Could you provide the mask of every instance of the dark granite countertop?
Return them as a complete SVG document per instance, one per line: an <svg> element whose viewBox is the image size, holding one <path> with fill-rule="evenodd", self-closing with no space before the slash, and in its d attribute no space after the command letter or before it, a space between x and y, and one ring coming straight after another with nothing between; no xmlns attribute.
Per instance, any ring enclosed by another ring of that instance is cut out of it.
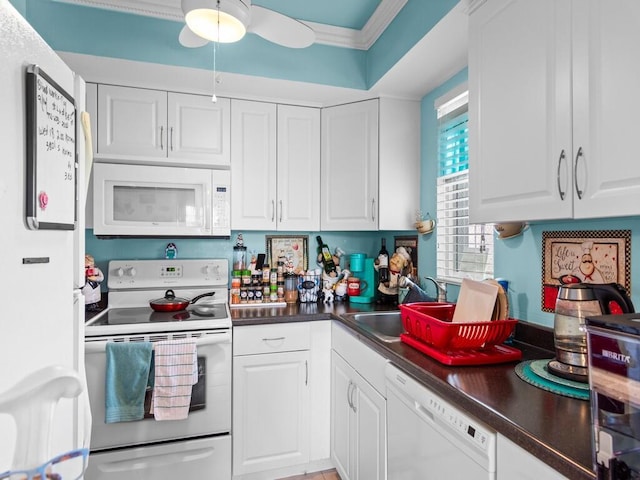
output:
<svg viewBox="0 0 640 480"><path fill-rule="evenodd" d="M525 383L514 373L515 362L488 366L464 366L452 367L441 364L402 342L385 343L342 316L347 313L387 309L397 310L397 307L362 304L336 303L332 304L295 304L284 307L262 307L232 308L231 313L234 326L331 319L338 320L357 337L393 363L422 382L426 386L508 438L570 479L594 479L591 455L591 423L589 402L570 398L551 393ZM553 358L553 337L550 329L521 322L517 326L514 345L523 351L523 359Z"/></svg>

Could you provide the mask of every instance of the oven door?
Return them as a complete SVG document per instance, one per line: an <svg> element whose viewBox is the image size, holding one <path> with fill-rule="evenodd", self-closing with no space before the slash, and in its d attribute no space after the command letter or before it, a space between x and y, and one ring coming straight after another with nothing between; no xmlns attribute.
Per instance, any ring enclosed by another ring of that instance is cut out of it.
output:
<svg viewBox="0 0 640 480"><path fill-rule="evenodd" d="M174 237L197 236L230 236L229 201L229 172L204 169L98 163L93 167L93 204L94 212L93 225L95 236L167 236Z"/></svg>
<svg viewBox="0 0 640 480"><path fill-rule="evenodd" d="M190 332L187 336L196 337L196 344L199 368L199 381L193 386L192 399L192 408L186 420L157 421L152 417L137 421L105 424L105 399L106 345L108 341L153 341L170 340L172 335L166 334L141 335L128 337L122 336L87 338L85 344L85 358L89 399L93 419L91 438L91 452L118 447L139 445L162 441L182 439L207 435L229 433L231 428L231 333L228 329L194 332ZM173 338L185 337L185 334L173 334Z"/></svg>

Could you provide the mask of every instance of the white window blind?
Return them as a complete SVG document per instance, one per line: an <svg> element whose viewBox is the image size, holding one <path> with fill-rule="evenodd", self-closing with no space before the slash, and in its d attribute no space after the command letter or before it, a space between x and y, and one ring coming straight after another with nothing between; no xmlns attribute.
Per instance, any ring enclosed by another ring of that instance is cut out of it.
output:
<svg viewBox="0 0 640 480"><path fill-rule="evenodd" d="M481 279L493 276L493 231L491 225L470 224L468 213L468 93L464 92L437 107L438 115L438 169L437 192L437 278L460 282L464 278Z"/></svg>

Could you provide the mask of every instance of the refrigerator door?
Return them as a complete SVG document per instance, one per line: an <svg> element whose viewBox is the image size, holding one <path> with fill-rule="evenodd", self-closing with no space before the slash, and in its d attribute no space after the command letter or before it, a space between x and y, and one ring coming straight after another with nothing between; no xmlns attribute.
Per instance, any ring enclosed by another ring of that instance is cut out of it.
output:
<svg viewBox="0 0 640 480"><path fill-rule="evenodd" d="M3 254L0 258L0 268L4 281L4 293L14 300L5 305L0 348L4 362L0 362L0 377L5 388L14 385L31 373L53 365L75 369L80 353L78 349L78 319L74 319L74 232L69 230L29 230L26 225L26 123L25 108L26 94L25 67L35 63L66 92L75 92L74 74L8 1L0 3L0 22L4 33L0 37L0 57L2 61L0 72L0 128L3 140L3 156L6 165L0 178L0 203L3 207ZM56 406L50 445L51 455L70 450L74 447L76 414L74 400L64 398ZM0 420L0 471L10 469L16 442L15 438L16 428L10 420L3 416Z"/></svg>

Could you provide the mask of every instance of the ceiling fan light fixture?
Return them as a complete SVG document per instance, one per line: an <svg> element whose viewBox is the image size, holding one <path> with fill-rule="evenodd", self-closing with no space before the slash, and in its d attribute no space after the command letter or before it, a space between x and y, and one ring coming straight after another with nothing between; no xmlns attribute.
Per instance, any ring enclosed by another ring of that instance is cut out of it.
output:
<svg viewBox="0 0 640 480"><path fill-rule="evenodd" d="M249 8L240 0L234 0L220 1L219 6L215 0L182 0L182 6L185 17L186 24L197 35L208 40L223 43L235 43L244 37L249 18Z"/></svg>

